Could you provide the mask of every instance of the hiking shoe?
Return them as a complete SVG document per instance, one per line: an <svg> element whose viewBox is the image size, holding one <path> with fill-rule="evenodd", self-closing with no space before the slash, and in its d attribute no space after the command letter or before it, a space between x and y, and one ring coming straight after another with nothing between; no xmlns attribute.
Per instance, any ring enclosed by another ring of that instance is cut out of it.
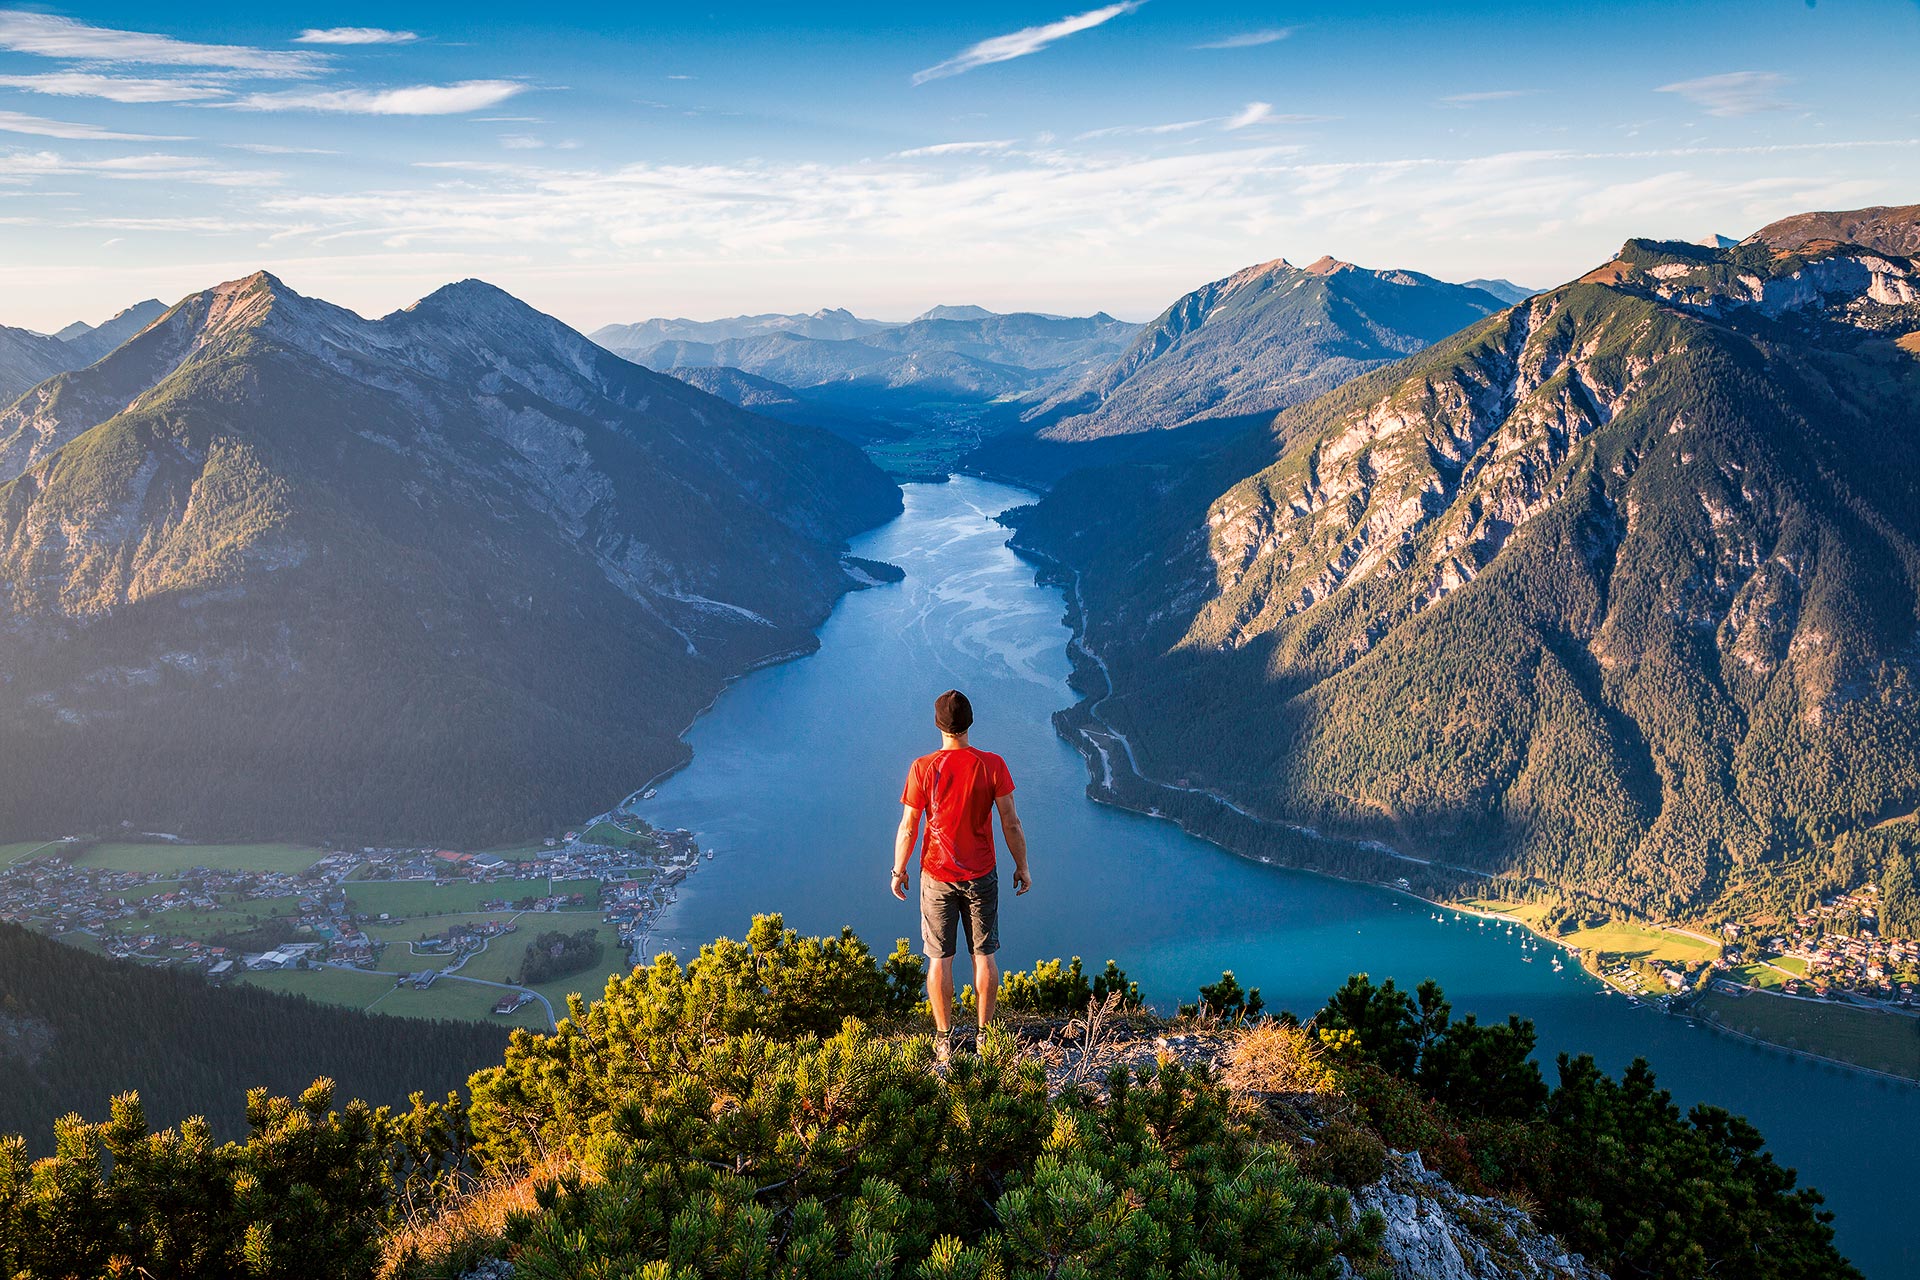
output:
<svg viewBox="0 0 1920 1280"><path fill-rule="evenodd" d="M936 1033L934 1037L934 1054L936 1065L945 1066L950 1063L952 1052L953 1042L951 1033Z"/></svg>

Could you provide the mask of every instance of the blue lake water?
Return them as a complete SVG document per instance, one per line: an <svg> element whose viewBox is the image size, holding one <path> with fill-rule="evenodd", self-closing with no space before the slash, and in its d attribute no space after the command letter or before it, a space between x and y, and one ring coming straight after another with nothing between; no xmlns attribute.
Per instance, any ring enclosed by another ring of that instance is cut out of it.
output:
<svg viewBox="0 0 1920 1280"><path fill-rule="evenodd" d="M822 628L818 653L738 680L688 734L695 758L637 810L656 826L689 828L714 852L661 919L654 942L684 951L721 934L740 936L755 911L781 910L790 925L815 933L851 925L883 954L899 936L917 939L916 907L892 898L886 886L902 781L910 759L939 745L930 702L945 687L965 689L976 709L975 743L1007 757L1031 848L1034 891L1002 900L1003 964L1020 968L1041 957L1082 955L1093 969L1112 957L1164 1008L1231 967L1243 983L1261 988L1269 1006L1309 1014L1353 971L1410 985L1435 977L1457 1010L1496 1019L1515 1012L1537 1023L1544 1063L1558 1052L1590 1052L1612 1072L1645 1055L1682 1105L1706 1100L1747 1116L1764 1131L1777 1157L1827 1194L1843 1250L1875 1280L1920 1275L1920 1230L1900 1207L1920 1134L1920 1091L1792 1057L1693 1027L1609 994L1572 965L1555 973L1548 948L1523 953L1520 934L1450 914L1385 890L1254 864L1168 825L1089 801L1084 760L1052 731L1050 713L1071 703L1062 597L1005 547L1006 531L991 517L1027 498L1013 488L959 476L947 485L908 485L904 515L855 542L854 553L902 566L906 581L847 596Z"/></svg>

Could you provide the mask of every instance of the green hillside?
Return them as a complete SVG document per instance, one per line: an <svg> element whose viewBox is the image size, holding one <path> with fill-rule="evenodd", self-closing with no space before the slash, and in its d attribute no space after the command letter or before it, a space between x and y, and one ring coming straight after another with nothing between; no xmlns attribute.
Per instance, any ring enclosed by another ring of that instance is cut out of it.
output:
<svg viewBox="0 0 1920 1280"><path fill-rule="evenodd" d="M1797 253L1633 242L1609 265L1296 410L1187 469L1130 468L1071 478L1037 507L1014 516L1021 544L1079 573L1089 644L1105 659L1117 689L1096 714L1128 737L1146 775L1227 794L1254 811L1655 912L1700 909L1733 893L1791 903L1816 888L1904 872L1909 852L1867 830L1920 800L1920 734L1914 714L1920 652L1920 362L1896 340L1920 327L1915 264L1829 245Z"/></svg>

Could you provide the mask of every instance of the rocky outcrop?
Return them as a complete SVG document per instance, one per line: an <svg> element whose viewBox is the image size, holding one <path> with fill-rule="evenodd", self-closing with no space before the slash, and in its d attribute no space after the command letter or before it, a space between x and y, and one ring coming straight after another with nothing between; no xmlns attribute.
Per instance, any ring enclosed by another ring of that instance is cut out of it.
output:
<svg viewBox="0 0 1920 1280"><path fill-rule="evenodd" d="M1552 1234L1541 1230L1524 1210L1501 1199L1464 1194L1439 1174L1426 1168L1418 1152L1391 1154L1388 1171L1376 1182L1354 1193L1355 1213L1378 1212L1387 1224L1382 1245L1394 1280L1607 1280L1605 1274L1587 1265L1580 1255L1569 1252Z"/></svg>

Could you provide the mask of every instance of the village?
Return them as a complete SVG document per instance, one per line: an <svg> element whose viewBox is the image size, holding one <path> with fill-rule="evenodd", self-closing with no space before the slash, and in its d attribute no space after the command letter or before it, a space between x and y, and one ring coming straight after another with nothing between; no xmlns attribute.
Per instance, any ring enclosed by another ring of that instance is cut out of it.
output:
<svg viewBox="0 0 1920 1280"><path fill-rule="evenodd" d="M215 983L238 981L396 1012L510 1016L537 1002L540 1021L552 1022L555 992L519 983L527 942L550 932L589 931L607 972L646 960L654 921L702 856L690 832L657 830L619 809L530 846L496 851L379 847L333 849L278 845L193 845L168 837L113 841L77 836L10 848L0 859L0 920L30 927L77 946L146 965L199 971ZM457 977L484 1000L404 1001L388 993L429 991L444 977ZM585 975L584 987L596 992L601 975Z"/></svg>

